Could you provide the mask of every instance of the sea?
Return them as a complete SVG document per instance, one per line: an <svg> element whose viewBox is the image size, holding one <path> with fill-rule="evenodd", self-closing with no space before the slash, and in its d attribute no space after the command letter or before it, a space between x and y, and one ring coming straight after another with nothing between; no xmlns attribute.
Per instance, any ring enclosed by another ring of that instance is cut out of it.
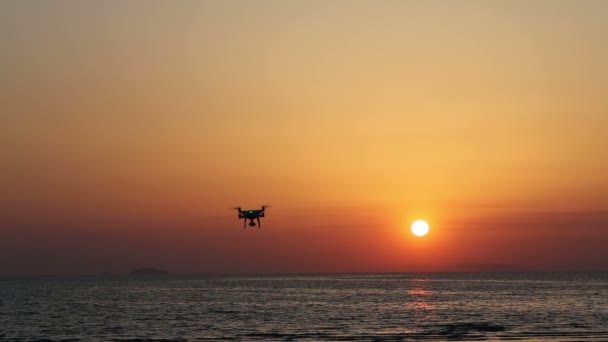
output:
<svg viewBox="0 0 608 342"><path fill-rule="evenodd" d="M0 278L0 341L143 341L276 340L343 341L500 340L541 341L608 341L608 273L404 273L400 274L350 274L175 276L100 276Z"/></svg>

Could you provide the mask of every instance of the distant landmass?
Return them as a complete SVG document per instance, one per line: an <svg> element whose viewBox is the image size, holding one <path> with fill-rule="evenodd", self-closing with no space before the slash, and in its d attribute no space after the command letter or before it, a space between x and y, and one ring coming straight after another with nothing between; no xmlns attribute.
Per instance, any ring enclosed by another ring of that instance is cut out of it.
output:
<svg viewBox="0 0 608 342"><path fill-rule="evenodd" d="M489 263L458 263L450 266L453 271L460 272L517 272L526 271L523 267L516 265L511 264Z"/></svg>
<svg viewBox="0 0 608 342"><path fill-rule="evenodd" d="M132 271L131 270L131 275L142 276L152 276L167 275L169 272L165 270L155 269L157 268L144 267L146 268L139 268Z"/></svg>

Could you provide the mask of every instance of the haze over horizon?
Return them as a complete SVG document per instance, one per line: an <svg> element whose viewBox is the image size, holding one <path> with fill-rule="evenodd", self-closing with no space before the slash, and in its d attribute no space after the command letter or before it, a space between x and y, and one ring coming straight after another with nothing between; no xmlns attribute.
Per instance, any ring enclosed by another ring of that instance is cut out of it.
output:
<svg viewBox="0 0 608 342"><path fill-rule="evenodd" d="M608 23L608 1L339 1L64 1L42 2L9 0L0 3L2 53L0 66L0 275L124 272L147 265L177 273L302 272L388 272L449 270L458 264L510 264L538 270L608 270L608 96ZM254 207L271 204L261 230L244 230L231 206ZM414 219L428 220L432 231L420 239L408 231Z"/></svg>

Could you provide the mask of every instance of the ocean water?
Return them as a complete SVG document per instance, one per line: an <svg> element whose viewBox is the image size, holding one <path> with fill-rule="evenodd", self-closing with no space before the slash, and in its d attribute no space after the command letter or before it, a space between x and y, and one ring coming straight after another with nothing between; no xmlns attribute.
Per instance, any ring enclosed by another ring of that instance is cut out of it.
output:
<svg viewBox="0 0 608 342"><path fill-rule="evenodd" d="M608 341L608 273L545 273L495 274L477 273L473 274L377 274L274 276L172 276L152 278L120 277L96 277L0 279L0 341L33 340L137 341L141 340L200 341L217 339L268 340L511 340Z"/></svg>

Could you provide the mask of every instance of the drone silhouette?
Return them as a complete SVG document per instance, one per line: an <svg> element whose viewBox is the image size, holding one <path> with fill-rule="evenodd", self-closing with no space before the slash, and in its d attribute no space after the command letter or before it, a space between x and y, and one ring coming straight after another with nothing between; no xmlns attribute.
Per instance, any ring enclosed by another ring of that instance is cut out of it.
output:
<svg viewBox="0 0 608 342"><path fill-rule="evenodd" d="M247 210L242 210L240 206L235 208L238 212L238 218L244 220L244 229L246 229L247 224L247 220L249 220L249 226L252 227L257 226L253 219L257 220L258 229L261 228L260 218L265 217L265 210L269 206L263 205L261 209Z"/></svg>

